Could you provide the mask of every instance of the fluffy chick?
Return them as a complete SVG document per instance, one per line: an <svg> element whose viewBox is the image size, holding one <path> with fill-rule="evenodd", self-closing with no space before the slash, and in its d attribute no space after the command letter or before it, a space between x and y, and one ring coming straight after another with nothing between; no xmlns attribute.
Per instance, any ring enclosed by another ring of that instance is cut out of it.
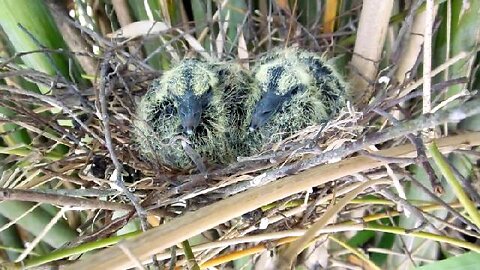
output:
<svg viewBox="0 0 480 270"><path fill-rule="evenodd" d="M238 102L242 103L239 97L236 77L231 76L232 72L230 66L222 66L195 59L185 59L176 66L164 73L162 77L152 83L147 93L142 99L137 109L137 118L134 122L134 133L141 152L147 159L178 169L189 169L196 163L186 149L185 144L201 157L201 162L221 164L230 162L236 155L237 148L235 147L236 137L232 131L238 128Z"/></svg>
<svg viewBox="0 0 480 270"><path fill-rule="evenodd" d="M335 117L346 104L346 87L334 69L321 58L314 53L292 48L277 50L261 58L253 70L253 74L255 81L251 98L255 104L250 111L249 116L250 122L249 129L251 133L246 141L251 149L258 150L270 143L274 143L284 139L309 126L324 123Z"/></svg>
<svg viewBox="0 0 480 270"><path fill-rule="evenodd" d="M247 133L250 122L246 116L254 105L252 97L252 90L251 86L253 82L251 75L243 68L240 65L231 63L222 63L217 66L218 70L218 76L221 81L221 88L223 91L223 97L227 118L227 124L228 128L226 133L228 145L231 153L230 158L226 161L230 162L234 160L239 156L247 156L250 152L245 142L245 137Z"/></svg>

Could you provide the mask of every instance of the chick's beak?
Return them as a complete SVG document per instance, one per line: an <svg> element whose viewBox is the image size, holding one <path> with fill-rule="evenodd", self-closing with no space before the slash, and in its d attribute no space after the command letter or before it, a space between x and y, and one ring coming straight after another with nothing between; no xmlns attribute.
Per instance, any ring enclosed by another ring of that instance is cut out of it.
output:
<svg viewBox="0 0 480 270"><path fill-rule="evenodd" d="M194 134L195 129L197 128L200 122L200 118L201 112L199 111L190 111L185 114L182 115L182 119L181 120L183 129L186 134L190 135Z"/></svg>
<svg viewBox="0 0 480 270"><path fill-rule="evenodd" d="M193 135L193 132L194 134L192 127L191 129L190 127L185 130L185 131L187 134L188 135Z"/></svg>
<svg viewBox="0 0 480 270"><path fill-rule="evenodd" d="M254 112L249 128L249 131L252 132L263 126L270 119L274 112L270 110L271 109L261 107L257 107Z"/></svg>
<svg viewBox="0 0 480 270"><path fill-rule="evenodd" d="M275 114L281 106L284 100L283 97L270 92L267 92L256 105L253 113L249 129L250 132L252 132L266 124Z"/></svg>
<svg viewBox="0 0 480 270"><path fill-rule="evenodd" d="M194 135L195 129L199 126L201 119L202 110L201 103L196 100L192 99L188 99L180 104L179 112L180 111L181 124L184 132L188 135Z"/></svg>

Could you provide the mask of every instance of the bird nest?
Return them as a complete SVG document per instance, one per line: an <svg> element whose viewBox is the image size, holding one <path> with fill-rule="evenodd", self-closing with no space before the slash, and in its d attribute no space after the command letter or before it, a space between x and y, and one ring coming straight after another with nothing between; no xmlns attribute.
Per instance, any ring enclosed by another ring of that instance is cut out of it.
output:
<svg viewBox="0 0 480 270"><path fill-rule="evenodd" d="M172 167L150 158L144 158L140 152L139 146L132 133L132 122L136 119L135 108L151 82L151 77L146 78L143 71L129 71L127 77L123 74L110 73L106 77L109 81L105 82L106 87L113 87L105 92L115 93L114 99L109 102L108 113L110 115L109 124L112 136L112 146L128 175L125 175L127 186L143 200L142 205L147 211L161 207L168 212L170 207L174 208L174 213L178 211L178 202L186 203L185 209L192 210L203 205L207 205L226 197L245 190L244 183L268 172L273 175L278 174L275 178L279 178L286 175L295 174L295 170L283 170L288 165L301 163L306 164L315 157L322 153L337 149L346 143L355 141L357 136L363 132L363 128L357 125L362 113L356 112L351 106L345 107L337 117L322 125L310 126L278 142L269 142L263 147L261 152L251 156L239 156L236 161L226 165L210 164L206 172L199 172L197 168L191 168L187 171ZM109 157L111 153L107 147L96 149L91 163L91 171L83 170L94 177L111 179L115 167ZM119 61L111 54L112 58L103 60L110 65ZM257 183L258 187L274 180L273 178ZM97 124L102 127L103 121L96 119ZM109 70L115 70L119 67L111 66ZM337 162L338 158L324 162ZM326 192L332 192L327 189L319 187ZM182 139L188 141L187 136ZM124 81L123 85L118 81Z"/></svg>
<svg viewBox="0 0 480 270"><path fill-rule="evenodd" d="M207 173L199 173L196 168L189 171L176 170L157 162L143 158L133 137L132 130L133 122L136 118L136 106L154 79L162 74L148 67L139 59L127 55L112 45L100 60L100 70L95 79L95 86L78 92L79 86L39 72L29 71L26 77L29 81L51 87L52 95L43 95L15 89L7 89L6 97L0 104L19 114L12 119L19 119L33 126L35 122L38 128L53 128L63 135L51 140L40 139L32 142L39 153L49 153L58 145L68 146L68 153L63 157L45 164L42 170L45 180L54 178L72 183L88 190L98 190L111 197L110 201L130 203L127 197L121 196L114 190L119 189L117 180L121 179L125 184L128 191L138 198L139 206L148 212L160 211L168 216L175 216L186 211L190 211L248 189L263 185L283 176L294 174L304 168L290 165L306 164L320 153L328 152L356 139L364 130L357 125L361 114L354 111L351 107L345 108L337 118L321 125L308 127L282 141L269 144L258 155L237 157L237 161L226 165L213 165L207 168ZM318 186L320 192L311 193L311 199L331 192L349 178L337 180L336 185ZM33 113L31 105L43 107L47 110L58 108L63 112L59 114L47 113L42 115ZM4 72L19 72L23 69L12 61L2 63ZM71 126L64 127L53 124L62 118L71 119ZM284 203L301 198L303 195L293 195L279 202L278 207L282 208ZM252 185L250 181L267 172L270 176ZM279 227L292 222L294 217L284 217L288 222L278 222ZM112 233L120 228L122 223L107 229ZM26 187L43 183L24 183ZM130 216L121 217L126 220L133 218ZM178 203L185 203L180 209ZM15 101L14 105L6 100ZM273 213L276 208L268 210ZM79 176L73 179L72 174Z"/></svg>

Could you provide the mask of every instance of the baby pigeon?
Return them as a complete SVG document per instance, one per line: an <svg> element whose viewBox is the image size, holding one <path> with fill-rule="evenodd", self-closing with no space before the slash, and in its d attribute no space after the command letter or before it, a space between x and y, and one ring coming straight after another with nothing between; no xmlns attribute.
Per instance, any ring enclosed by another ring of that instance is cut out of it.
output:
<svg viewBox="0 0 480 270"><path fill-rule="evenodd" d="M227 118L227 141L232 154L228 162L235 160L239 156L245 156L249 154L249 150L244 141L246 133L247 134L249 122L246 116L253 105L254 100L251 98L252 94L252 79L249 73L244 68L237 64L227 63L223 63L218 66L218 76L221 81L221 87L223 91L223 98L225 106Z"/></svg>
<svg viewBox="0 0 480 270"><path fill-rule="evenodd" d="M258 151L269 143L276 143L294 134L308 126L317 125L328 121L335 117L346 104L346 86L332 67L327 64L317 54L293 48L274 50L261 59L252 71L255 81L251 98L255 104L250 111L249 117L250 121L249 129L251 133L248 137L247 142L251 148Z"/></svg>
<svg viewBox="0 0 480 270"><path fill-rule="evenodd" d="M201 162L220 164L228 163L236 156L238 151L236 130L241 122L238 115L241 113L243 104L242 99L248 95L237 92L241 87L241 77L233 76L235 65L218 65L196 59L185 59L153 82L145 96L141 100L137 110L137 118L134 122L134 134L141 153L148 159L176 169L188 169Z"/></svg>

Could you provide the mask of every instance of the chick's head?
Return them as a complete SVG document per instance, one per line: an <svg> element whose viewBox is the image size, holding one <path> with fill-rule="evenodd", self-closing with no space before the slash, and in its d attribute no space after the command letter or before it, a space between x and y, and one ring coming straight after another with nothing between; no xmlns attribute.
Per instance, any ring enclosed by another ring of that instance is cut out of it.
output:
<svg viewBox="0 0 480 270"><path fill-rule="evenodd" d="M249 132L245 140L252 153L256 153L288 138L293 136L304 128L325 123L336 117L345 104L345 88L344 83L332 67L321 57L314 53L295 48L283 48L272 51L258 61L253 71L254 80L252 84L251 104L255 104L248 110Z"/></svg>
<svg viewBox="0 0 480 270"><path fill-rule="evenodd" d="M278 112L285 103L295 98L299 94L303 93L314 81L306 66L286 58L280 58L273 61L261 65L254 70L255 79L262 94L260 99L256 104L252 116L250 127L251 131L263 126Z"/></svg>
<svg viewBox="0 0 480 270"><path fill-rule="evenodd" d="M193 59L186 59L167 71L159 78L153 81L147 92L142 98L137 109L137 118L134 122L134 132L141 154L153 162L160 163L172 168L187 169L193 165L192 157L198 154L202 161L216 163L223 158L221 154L225 152L226 145L225 132L227 120L225 114L226 109L222 100L222 93L216 69L209 62ZM185 143L193 150L192 154L187 153L184 147Z"/></svg>
<svg viewBox="0 0 480 270"><path fill-rule="evenodd" d="M193 134L200 123L202 114L205 110L212 102L217 102L214 100L213 90L218 86L218 80L215 73L210 69L208 64L195 59L187 59L174 68L165 73L159 83L162 87L164 91L157 91L155 97L158 100L162 100L166 97L172 98L173 105L177 110L178 115L180 119L183 131L189 135Z"/></svg>

